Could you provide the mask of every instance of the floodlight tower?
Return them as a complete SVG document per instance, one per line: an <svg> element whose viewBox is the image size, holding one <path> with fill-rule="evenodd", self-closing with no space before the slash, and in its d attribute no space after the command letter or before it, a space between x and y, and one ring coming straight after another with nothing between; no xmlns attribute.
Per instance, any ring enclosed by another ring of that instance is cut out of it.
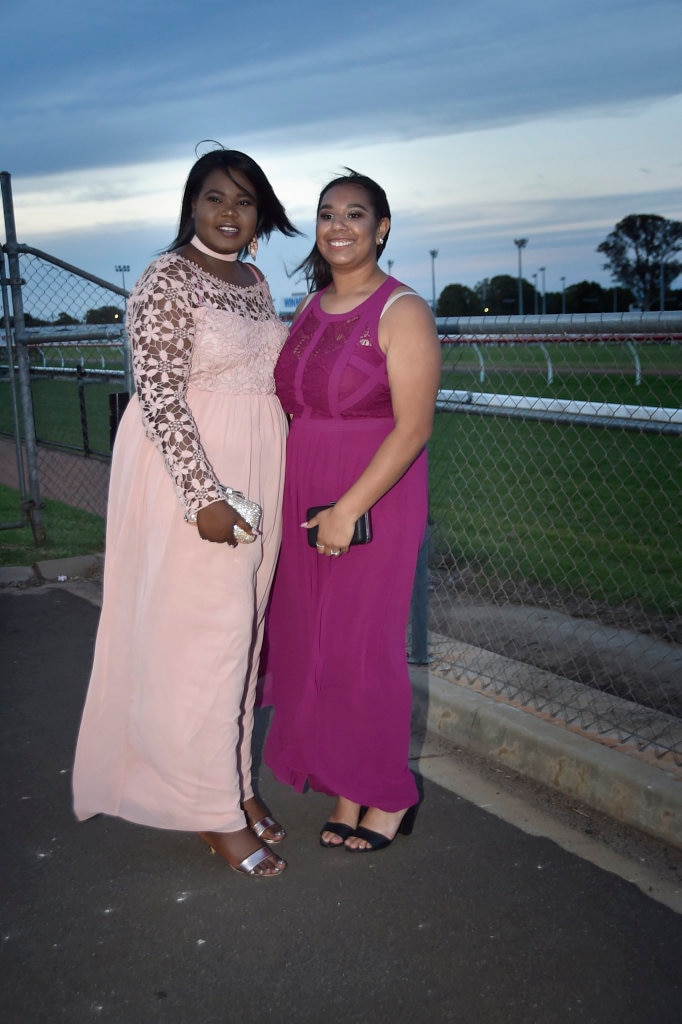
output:
<svg viewBox="0 0 682 1024"><path fill-rule="evenodd" d="M436 299L435 276L435 260L438 255L438 250L434 249L430 250L432 282L432 308L434 316L436 315Z"/></svg>
<svg viewBox="0 0 682 1024"><path fill-rule="evenodd" d="M126 290L125 279L125 273L130 272L130 266L117 264L114 270L122 275L122 286L124 291Z"/></svg>
<svg viewBox="0 0 682 1024"><path fill-rule="evenodd" d="M528 238L520 238L514 239L514 243L517 247L518 251L518 311L519 315L523 315L523 298L522 275L522 251L526 246L528 242Z"/></svg>

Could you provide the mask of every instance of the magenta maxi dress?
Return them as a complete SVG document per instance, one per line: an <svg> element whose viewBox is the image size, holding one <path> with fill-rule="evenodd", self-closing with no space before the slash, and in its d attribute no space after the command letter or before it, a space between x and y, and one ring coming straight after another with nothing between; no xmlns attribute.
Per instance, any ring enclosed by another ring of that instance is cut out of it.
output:
<svg viewBox="0 0 682 1024"><path fill-rule="evenodd" d="M337 500L362 473L394 424L385 357L378 344L379 319L388 299L401 283L390 277L367 300L347 314L323 313L317 294L300 315L282 351L275 370L277 392L285 411L293 415L287 445L282 547L268 615L263 703L272 703L274 711L263 757L278 779L301 792L308 783L313 789L391 812L413 805L417 799L416 783L408 767L411 707L411 686L407 666L405 638L417 554L424 533L427 513L427 464L424 450L401 478L371 509L374 540L337 558L320 556L307 542L306 530L301 528L308 507Z"/></svg>
<svg viewBox="0 0 682 1024"><path fill-rule="evenodd" d="M253 710L264 613L279 549L286 421L275 392L273 371L287 328L277 319L267 283L254 276L253 286L235 287L207 273L178 254L169 252L152 262L135 286L129 300L127 325L132 344L138 397L132 397L119 427L113 456L108 511L103 603L90 682L78 740L73 779L75 815L81 820L102 812L145 825L191 831L237 831L246 825L240 803L252 796L251 753ZM254 543L235 546L204 541L185 518L222 496L220 483L240 490L263 507L262 531Z"/></svg>

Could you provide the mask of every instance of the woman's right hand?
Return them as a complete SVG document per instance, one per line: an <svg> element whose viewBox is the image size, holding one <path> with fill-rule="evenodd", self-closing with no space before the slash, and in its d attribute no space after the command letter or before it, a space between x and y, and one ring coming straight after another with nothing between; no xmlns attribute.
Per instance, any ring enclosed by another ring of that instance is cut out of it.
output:
<svg viewBox="0 0 682 1024"><path fill-rule="evenodd" d="M218 501L200 509L197 515L197 526L201 539L216 543L226 543L232 547L236 547L238 543L234 536L234 527L238 526L247 533L254 534L251 526L225 501Z"/></svg>

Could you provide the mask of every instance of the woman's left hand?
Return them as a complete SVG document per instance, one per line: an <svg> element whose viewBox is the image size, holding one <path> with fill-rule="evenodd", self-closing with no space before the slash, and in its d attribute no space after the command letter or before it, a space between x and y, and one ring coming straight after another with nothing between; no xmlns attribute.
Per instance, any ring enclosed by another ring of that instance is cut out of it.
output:
<svg viewBox="0 0 682 1024"><path fill-rule="evenodd" d="M355 519L347 516L336 505L331 508L323 510L302 525L306 528L318 527L316 547L319 554L332 557L338 557L348 551L355 526Z"/></svg>
<svg viewBox="0 0 682 1024"><path fill-rule="evenodd" d="M215 543L226 543L232 547L236 547L238 542L234 536L234 527L238 526L246 532L253 533L251 526L225 501L218 501L200 509L197 515L197 526L199 534L202 539Z"/></svg>

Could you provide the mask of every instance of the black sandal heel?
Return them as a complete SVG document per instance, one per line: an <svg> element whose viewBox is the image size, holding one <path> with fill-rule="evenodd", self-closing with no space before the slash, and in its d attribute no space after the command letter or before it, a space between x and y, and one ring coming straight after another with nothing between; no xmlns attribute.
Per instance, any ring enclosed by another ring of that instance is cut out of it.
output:
<svg viewBox="0 0 682 1024"><path fill-rule="evenodd" d="M398 829L398 833L405 836L408 836L412 834L416 820L419 804L415 804L407 810Z"/></svg>

